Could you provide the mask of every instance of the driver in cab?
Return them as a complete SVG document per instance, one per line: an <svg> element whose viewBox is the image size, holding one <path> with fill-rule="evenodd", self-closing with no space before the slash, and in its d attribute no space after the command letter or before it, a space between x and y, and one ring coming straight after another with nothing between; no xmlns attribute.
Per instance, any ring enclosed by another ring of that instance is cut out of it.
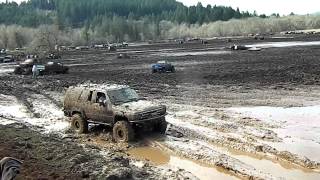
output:
<svg viewBox="0 0 320 180"><path fill-rule="evenodd" d="M106 97L107 96L103 93L98 93L97 96L97 102L100 104L98 105L105 106L107 102Z"/></svg>

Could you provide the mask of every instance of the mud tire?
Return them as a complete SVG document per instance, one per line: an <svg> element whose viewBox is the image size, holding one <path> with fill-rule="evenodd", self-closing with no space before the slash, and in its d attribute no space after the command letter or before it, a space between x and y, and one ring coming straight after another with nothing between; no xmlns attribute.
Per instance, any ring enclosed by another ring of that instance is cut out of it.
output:
<svg viewBox="0 0 320 180"><path fill-rule="evenodd" d="M24 75L28 75L32 74L32 68L21 68L22 73L20 74Z"/></svg>
<svg viewBox="0 0 320 180"><path fill-rule="evenodd" d="M76 133L80 134L84 134L88 132L88 122L84 119L82 118L80 114L74 114L71 118L71 126L74 130Z"/></svg>
<svg viewBox="0 0 320 180"><path fill-rule="evenodd" d="M14 70L14 74L21 75L22 73L22 69L20 67L16 67Z"/></svg>
<svg viewBox="0 0 320 180"><path fill-rule="evenodd" d="M160 134L165 134L167 127L167 123L164 117L160 119L159 120L156 124L155 127L154 131L155 130L157 132L162 133Z"/></svg>
<svg viewBox="0 0 320 180"><path fill-rule="evenodd" d="M133 140L134 138L134 131L131 125L126 121L118 121L114 124L113 129L113 137L116 142L121 143L129 142Z"/></svg>
<svg viewBox="0 0 320 180"><path fill-rule="evenodd" d="M173 73L175 73L175 67L173 65L171 71Z"/></svg>

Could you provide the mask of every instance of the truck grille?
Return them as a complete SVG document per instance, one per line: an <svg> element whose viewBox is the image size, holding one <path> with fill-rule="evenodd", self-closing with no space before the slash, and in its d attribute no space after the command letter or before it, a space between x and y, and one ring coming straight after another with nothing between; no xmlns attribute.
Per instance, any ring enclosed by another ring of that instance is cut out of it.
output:
<svg viewBox="0 0 320 180"><path fill-rule="evenodd" d="M156 117L161 117L159 116L163 115L163 109L159 109L161 108L149 111L142 112L140 115L140 120L148 119Z"/></svg>

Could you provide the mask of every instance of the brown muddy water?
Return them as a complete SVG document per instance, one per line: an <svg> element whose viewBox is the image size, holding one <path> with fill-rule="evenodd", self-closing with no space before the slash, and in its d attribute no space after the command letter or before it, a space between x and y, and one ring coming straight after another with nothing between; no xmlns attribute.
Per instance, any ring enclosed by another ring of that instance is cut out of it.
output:
<svg viewBox="0 0 320 180"><path fill-rule="evenodd" d="M310 159L315 161L320 162L320 105L314 105L316 106L296 107L285 108L281 107L269 107L265 106L257 107L246 107L230 108L226 110L232 113L236 113L242 117L246 117L255 118L267 123L279 123L283 127L272 130L284 141L280 142L264 142L277 149L283 151L288 151L296 154L301 156L305 156Z"/></svg>
<svg viewBox="0 0 320 180"><path fill-rule="evenodd" d="M149 161L153 164L159 166L166 166L179 168L188 171L200 179L203 180L221 179L226 180L232 180L239 179L231 175L229 175L227 171L221 168L218 168L214 166L205 164L200 162L184 158L177 156L163 150L154 147L144 146L145 147L140 147L134 148L128 151L128 154L133 157L139 160L144 160Z"/></svg>
<svg viewBox="0 0 320 180"><path fill-rule="evenodd" d="M283 161L279 161L270 157L265 156L267 155L261 155L257 154L255 155L244 152L239 151L228 148L222 147L218 145L218 151L222 152L229 156L239 160L246 164L253 166L254 168L263 172L268 173L276 177L282 177L286 179L295 180L302 180L300 179L309 180L319 180L320 178L320 174L319 170L313 170L301 167L297 165L294 165L288 162Z"/></svg>
<svg viewBox="0 0 320 180"><path fill-rule="evenodd" d="M204 180L215 179L224 179L228 180L233 179L240 179L236 177L231 175L227 170L211 165L205 164L201 162L189 159L178 156L172 153L157 147L144 146L142 147L133 148L128 151L128 154L136 159L141 160L148 161L153 164L159 166L163 166L176 167L190 172L199 178ZM254 168L263 172L268 173L276 177L281 177L285 179L296 180L320 180L320 173L315 171L304 168L299 167L286 162L280 162L274 159L268 158L264 156L253 155L246 153L228 149L223 147L218 147L218 150L226 154L231 157L235 158L241 161L246 164L253 166Z"/></svg>

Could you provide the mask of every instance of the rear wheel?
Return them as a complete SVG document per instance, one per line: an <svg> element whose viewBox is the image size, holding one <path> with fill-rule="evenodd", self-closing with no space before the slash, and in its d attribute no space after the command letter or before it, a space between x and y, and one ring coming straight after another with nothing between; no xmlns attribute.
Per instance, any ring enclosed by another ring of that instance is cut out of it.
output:
<svg viewBox="0 0 320 180"><path fill-rule="evenodd" d="M74 114L71 118L71 126L75 131L75 132L80 134L84 133L87 133L88 131L88 124L86 120L82 118L79 114Z"/></svg>
<svg viewBox="0 0 320 180"><path fill-rule="evenodd" d="M113 137L116 142L120 142L120 143L132 141L134 138L134 131L131 125L126 121L119 121L115 123L113 127Z"/></svg>
<svg viewBox="0 0 320 180"><path fill-rule="evenodd" d="M159 120L155 125L155 129L154 130L161 133L161 134L165 134L167 127L167 123L165 119L165 117L164 117L160 119Z"/></svg>
<svg viewBox="0 0 320 180"><path fill-rule="evenodd" d="M68 74L69 73L69 69L65 67L64 68L62 71L62 74Z"/></svg>
<svg viewBox="0 0 320 180"><path fill-rule="evenodd" d="M21 68L22 73L20 74L24 75L27 75L32 74L32 68Z"/></svg>

